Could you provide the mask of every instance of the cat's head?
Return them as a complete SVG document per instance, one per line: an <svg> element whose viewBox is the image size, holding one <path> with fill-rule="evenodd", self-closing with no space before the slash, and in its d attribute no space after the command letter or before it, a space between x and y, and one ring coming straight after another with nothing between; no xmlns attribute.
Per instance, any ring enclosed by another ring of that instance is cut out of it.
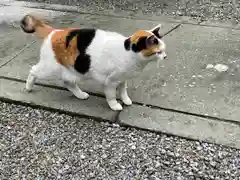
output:
<svg viewBox="0 0 240 180"><path fill-rule="evenodd" d="M34 33L36 30L36 28L41 27L51 27L47 25L47 22L45 22L44 18L39 15L35 13L31 13L33 14L28 14L23 17L20 22L20 26L24 32L29 33Z"/></svg>
<svg viewBox="0 0 240 180"><path fill-rule="evenodd" d="M161 27L161 23L159 25L149 30L139 30L125 40L124 45L126 50L131 51L136 54L141 61L145 61L146 62L155 60L158 61L165 59L167 56L165 52L166 46L159 32Z"/></svg>

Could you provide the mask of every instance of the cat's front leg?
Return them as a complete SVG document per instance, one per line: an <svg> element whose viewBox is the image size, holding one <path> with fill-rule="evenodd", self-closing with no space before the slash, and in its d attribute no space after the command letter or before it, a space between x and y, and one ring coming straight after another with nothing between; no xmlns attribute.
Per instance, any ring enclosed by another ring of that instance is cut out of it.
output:
<svg viewBox="0 0 240 180"><path fill-rule="evenodd" d="M82 100L87 99L89 98L89 94L81 90L76 83L75 83L68 81L65 80L64 83L65 87L74 94L77 98L82 99Z"/></svg>
<svg viewBox="0 0 240 180"><path fill-rule="evenodd" d="M37 76L32 75L34 74L29 73L26 83L26 89L28 92L32 91L33 86L37 78L35 77Z"/></svg>
<svg viewBox="0 0 240 180"><path fill-rule="evenodd" d="M26 89L28 92L32 91L33 86L35 83L38 77L38 75L42 75L40 73L41 69L39 64L32 66L31 70L29 72L28 79L27 77L26 84Z"/></svg>
<svg viewBox="0 0 240 180"><path fill-rule="evenodd" d="M116 97L116 91L117 85L115 84L109 84L105 85L104 91L108 104L112 110L117 111L121 111L123 108L121 104L117 102Z"/></svg>
<svg viewBox="0 0 240 180"><path fill-rule="evenodd" d="M132 101L129 97L127 91L127 82L126 81L121 83L120 83L119 87L121 100L122 100L124 104L130 106L128 105L132 105Z"/></svg>

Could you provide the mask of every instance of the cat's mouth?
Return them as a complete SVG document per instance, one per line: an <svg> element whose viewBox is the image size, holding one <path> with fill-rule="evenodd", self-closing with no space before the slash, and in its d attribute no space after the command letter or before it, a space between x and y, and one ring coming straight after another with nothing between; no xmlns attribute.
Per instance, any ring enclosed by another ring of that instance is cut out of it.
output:
<svg viewBox="0 0 240 180"><path fill-rule="evenodd" d="M151 55L155 55L160 56L162 53L162 51L158 51L154 53Z"/></svg>
<svg viewBox="0 0 240 180"><path fill-rule="evenodd" d="M162 54L162 51L159 50L159 51L154 52L149 55L150 56L156 55L159 56Z"/></svg>

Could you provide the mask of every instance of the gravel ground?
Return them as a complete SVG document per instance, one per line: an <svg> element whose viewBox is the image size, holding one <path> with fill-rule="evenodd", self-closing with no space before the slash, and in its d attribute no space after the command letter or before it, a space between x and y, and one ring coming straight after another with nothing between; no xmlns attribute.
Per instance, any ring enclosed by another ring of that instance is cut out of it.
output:
<svg viewBox="0 0 240 180"><path fill-rule="evenodd" d="M100 9L113 9L123 11L132 11L146 13L171 15L172 16L189 16L195 18L199 18L203 21L208 20L218 20L231 21L235 23L239 23L240 19L240 2L237 0L93 0L89 1L83 0L28 0L26 1L38 2L42 2L59 4L74 5L81 6L82 8L94 10L95 9L99 10Z"/></svg>
<svg viewBox="0 0 240 180"><path fill-rule="evenodd" d="M137 130L133 128L128 128L120 127L115 124L102 123L91 120L46 111L23 106L0 102L0 175L0 180L21 179L35 179L39 180L48 179L91 179L118 180L122 179L129 180L157 180L161 179L166 180L170 179L173 180L206 179L237 180L240 176L240 151L235 149L228 148L216 145L183 139L181 138Z"/></svg>

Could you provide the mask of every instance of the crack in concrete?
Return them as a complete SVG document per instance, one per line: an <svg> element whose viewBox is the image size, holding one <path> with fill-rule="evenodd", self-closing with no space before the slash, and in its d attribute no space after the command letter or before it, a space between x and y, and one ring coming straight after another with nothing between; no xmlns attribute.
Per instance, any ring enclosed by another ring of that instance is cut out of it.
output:
<svg viewBox="0 0 240 180"><path fill-rule="evenodd" d="M176 25L176 26L169 30L165 33L164 32L163 37L169 34L179 28L182 24L183 23L180 23Z"/></svg>
<svg viewBox="0 0 240 180"><path fill-rule="evenodd" d="M11 57L2 64L0 64L0 68L1 68L10 62L18 56L28 48L31 47L29 46L33 44L37 41L32 41L32 42L27 44L20 50L19 51L12 55L12 57Z"/></svg>
<svg viewBox="0 0 240 180"><path fill-rule="evenodd" d="M115 113L113 120L114 123L121 124L121 121L120 122L119 115L120 115L121 111L118 111ZM124 105L123 105L124 106ZM124 108L124 107L123 108Z"/></svg>

